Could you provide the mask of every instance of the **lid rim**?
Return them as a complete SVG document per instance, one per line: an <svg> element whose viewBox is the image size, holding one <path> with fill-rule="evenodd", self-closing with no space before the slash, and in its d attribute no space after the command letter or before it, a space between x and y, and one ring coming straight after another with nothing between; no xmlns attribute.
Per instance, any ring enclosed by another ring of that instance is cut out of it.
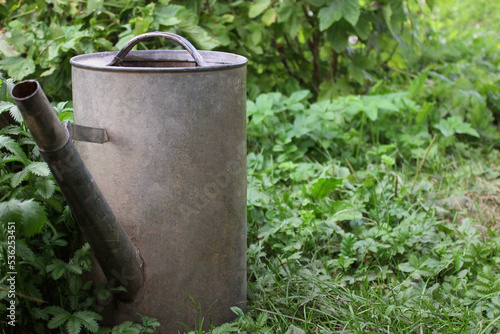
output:
<svg viewBox="0 0 500 334"><path fill-rule="evenodd" d="M108 61L105 59L111 59L119 52L115 51L109 51L103 52L86 54L75 56L70 59L70 66L77 68L97 71L118 72L198 72L215 71L243 67L247 65L248 61L246 57L240 55L217 51L199 51L206 58L207 66L199 67L141 67L107 66ZM141 56L147 58L148 56L151 58L144 61L185 61L194 62L187 51L183 50L140 50L138 51L131 51L130 55L134 58ZM162 59L157 56L162 53L172 56L177 56L173 59ZM221 58L228 63L216 63L213 58ZM93 60L97 63L88 62Z"/></svg>

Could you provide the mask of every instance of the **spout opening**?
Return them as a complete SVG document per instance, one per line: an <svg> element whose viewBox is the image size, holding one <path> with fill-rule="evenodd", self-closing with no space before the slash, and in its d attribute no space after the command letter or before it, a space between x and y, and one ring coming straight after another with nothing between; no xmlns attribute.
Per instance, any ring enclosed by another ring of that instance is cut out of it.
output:
<svg viewBox="0 0 500 334"><path fill-rule="evenodd" d="M19 100L23 100L28 99L35 95L38 91L40 86L38 82L34 80L28 80L20 83L16 84L12 90L11 94L14 99Z"/></svg>

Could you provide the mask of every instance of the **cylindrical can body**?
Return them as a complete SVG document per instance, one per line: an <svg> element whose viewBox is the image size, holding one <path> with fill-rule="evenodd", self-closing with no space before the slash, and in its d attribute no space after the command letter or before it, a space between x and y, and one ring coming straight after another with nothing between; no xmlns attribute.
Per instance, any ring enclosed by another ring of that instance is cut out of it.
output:
<svg viewBox="0 0 500 334"><path fill-rule="evenodd" d="M199 316L203 317L205 325L211 322L215 325L234 320L233 305L245 309L246 298L246 61L244 57L216 52L200 52L210 66L192 68L189 62L181 63L179 59L190 59L185 51L138 51L130 55L139 59L146 59L142 65L132 63L131 67L108 67L104 65L113 57L113 52L80 56L71 59L75 124L106 129L110 141L102 144L78 142L77 149L117 217L137 247L144 262L145 280L142 296L130 304L113 303L113 309L107 317L116 323L125 320L137 319L139 314L157 318L161 324L160 333L175 333L186 330L185 324L192 328L199 322ZM175 63L163 61L172 53Z"/></svg>

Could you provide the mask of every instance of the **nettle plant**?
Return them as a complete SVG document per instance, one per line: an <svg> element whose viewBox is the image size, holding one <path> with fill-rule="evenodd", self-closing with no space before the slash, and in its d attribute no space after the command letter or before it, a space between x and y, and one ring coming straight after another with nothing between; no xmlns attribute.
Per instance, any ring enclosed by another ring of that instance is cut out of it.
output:
<svg viewBox="0 0 500 334"><path fill-rule="evenodd" d="M6 79L0 79L0 115L5 124L0 130L0 298L0 323L4 333L18 333L19 328L35 333L47 333L53 329L72 334L83 333L153 333L160 324L153 319L144 316L142 324L126 322L112 329L100 328L99 322L103 318L93 310L98 300L106 300L115 291L102 286L93 286L92 281L84 280L83 274L91 270L90 250L88 244L81 243L77 227L46 163L42 161L38 150L9 95L14 81ZM13 271L8 265L7 259L8 243L8 223L15 223L16 277L15 299L16 303L16 327L6 325L9 301L7 279L8 273ZM71 119L71 109L69 103L60 103L53 106L61 120Z"/></svg>

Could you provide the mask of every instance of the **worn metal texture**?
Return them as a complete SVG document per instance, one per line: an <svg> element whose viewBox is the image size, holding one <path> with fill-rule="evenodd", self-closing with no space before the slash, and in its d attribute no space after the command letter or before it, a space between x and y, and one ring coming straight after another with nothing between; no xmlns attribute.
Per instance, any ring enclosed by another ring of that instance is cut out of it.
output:
<svg viewBox="0 0 500 334"><path fill-rule="evenodd" d="M64 146L68 140L69 135L62 125L54 111L49 101L38 82L34 80L27 80L13 86L11 94L16 104L19 108L25 122L28 126L31 133L40 150L49 152L58 150Z"/></svg>
<svg viewBox="0 0 500 334"><path fill-rule="evenodd" d="M59 120L38 82L30 80L17 84L12 91L12 95L41 152L42 157L48 164L53 175L68 203L74 218L90 245L107 278L114 281L119 286L126 286L128 290L117 296L120 300L128 302L134 300L141 291L144 281L144 274L140 257L136 248L116 218L74 146L68 133Z"/></svg>
<svg viewBox="0 0 500 334"><path fill-rule="evenodd" d="M200 51L207 66L195 67L191 57L186 51L132 51L124 62L130 58L139 65L130 67L106 66L116 53L110 52L72 58L74 117L76 123L84 126L105 128L109 138L108 142L101 144L78 142L77 148L117 217L139 249L145 264L145 283L142 297L130 304L109 303L103 313L110 323L139 318L137 313L160 319L160 333L185 332L182 322L193 328L198 321L198 306L206 328L211 321L215 326L234 320L235 315L229 308L235 306L246 309L246 59L240 56L216 52ZM166 64L190 64L185 66L162 67Z"/></svg>
<svg viewBox="0 0 500 334"><path fill-rule="evenodd" d="M109 140L105 129L101 128L87 127L68 122L64 124L72 139L78 141L82 141L102 144Z"/></svg>
<svg viewBox="0 0 500 334"><path fill-rule="evenodd" d="M114 57L111 62L106 65L111 66L121 66L125 58L135 45L147 39L157 37L161 37L172 40L182 45L195 61L198 66L206 66L205 60L203 58L190 42L183 37L175 34L166 32L157 31L155 32L145 33L135 37L130 40Z"/></svg>

